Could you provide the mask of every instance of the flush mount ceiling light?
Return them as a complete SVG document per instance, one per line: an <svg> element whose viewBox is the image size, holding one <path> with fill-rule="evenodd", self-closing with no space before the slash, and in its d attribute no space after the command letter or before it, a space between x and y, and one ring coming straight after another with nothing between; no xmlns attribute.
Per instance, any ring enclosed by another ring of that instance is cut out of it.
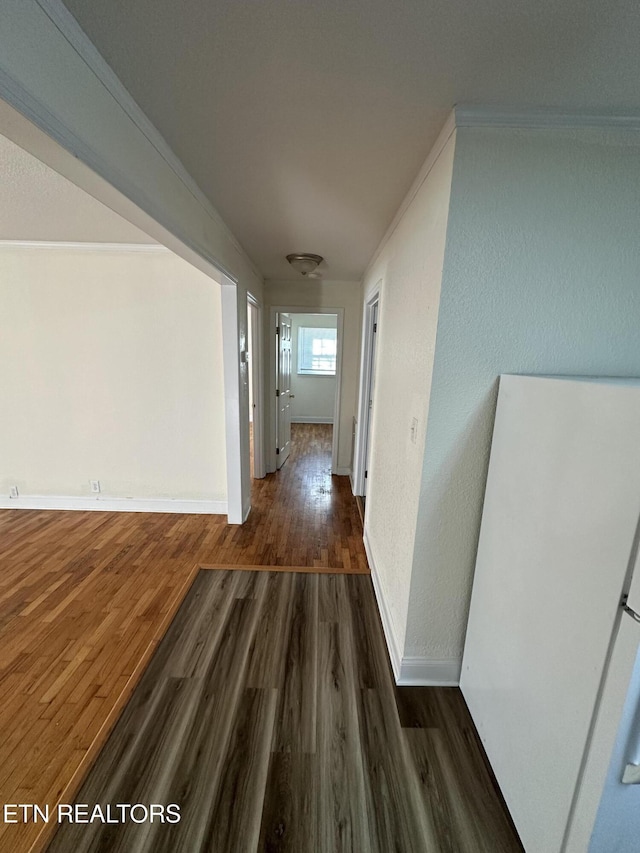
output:
<svg viewBox="0 0 640 853"><path fill-rule="evenodd" d="M304 276L307 276L315 271L319 264L323 261L323 257L315 254L306 253L288 254L286 258L293 268L299 272Z"/></svg>

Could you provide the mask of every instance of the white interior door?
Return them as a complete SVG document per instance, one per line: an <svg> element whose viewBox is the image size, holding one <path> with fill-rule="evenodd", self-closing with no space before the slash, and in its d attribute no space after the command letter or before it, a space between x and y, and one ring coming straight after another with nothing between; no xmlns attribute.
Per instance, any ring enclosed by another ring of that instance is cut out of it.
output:
<svg viewBox="0 0 640 853"><path fill-rule="evenodd" d="M371 342L369 372L368 395L365 434L366 447L365 452L365 466L363 488L363 495L366 496L368 489L368 476L370 460L371 444L371 431L373 408L373 401L375 382L376 351L377 343L378 319L378 303L376 302L372 307L370 318L371 326Z"/></svg>
<svg viewBox="0 0 640 853"><path fill-rule="evenodd" d="M278 355L276 399L277 405L277 435L276 468L280 469L290 454L291 444L291 336L292 323L291 317L280 312L276 317L277 327L277 351Z"/></svg>

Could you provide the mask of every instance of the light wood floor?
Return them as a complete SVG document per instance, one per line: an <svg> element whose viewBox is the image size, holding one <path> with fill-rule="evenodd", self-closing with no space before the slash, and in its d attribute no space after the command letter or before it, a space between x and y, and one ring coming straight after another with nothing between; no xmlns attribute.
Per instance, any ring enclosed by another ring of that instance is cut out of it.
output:
<svg viewBox="0 0 640 853"><path fill-rule="evenodd" d="M225 525L222 517L160 514L0 510L0 803L54 804L69 801L101 746L188 589L200 564L298 566L317 571L367 572L359 516L346 478L329 475L331 427L295 425L293 454L280 473L255 482L251 518L242 528ZM0 825L0 850L21 853L42 847L42 824Z"/></svg>
<svg viewBox="0 0 640 853"><path fill-rule="evenodd" d="M137 853L392 853L518 853L522 850L496 791L459 690L455 689L395 689L369 576L358 575L202 571L197 578L77 798L78 803L101 805L106 815L108 804L178 804L180 823L65 824L58 830L48 853L107 851Z"/></svg>

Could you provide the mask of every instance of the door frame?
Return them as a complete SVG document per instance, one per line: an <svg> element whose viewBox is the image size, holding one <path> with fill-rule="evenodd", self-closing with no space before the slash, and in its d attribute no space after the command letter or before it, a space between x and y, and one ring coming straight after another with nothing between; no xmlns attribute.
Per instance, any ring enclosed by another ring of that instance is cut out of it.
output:
<svg viewBox="0 0 640 853"><path fill-rule="evenodd" d="M253 419L254 479L263 479L266 475L266 467L264 455L264 381L263 358L263 307L261 301L250 292L247 292L247 310L255 310L254 319L251 326L250 350L252 381L252 393L254 405Z"/></svg>
<svg viewBox="0 0 640 853"><path fill-rule="evenodd" d="M278 312L276 316L276 415L275 432L276 454L276 470L280 470L290 455L291 447L291 388L293 344L293 323L291 315L286 312ZM280 356L286 351L289 357L288 372L288 389L283 388L283 370L280 361ZM287 411L288 424L282 422L283 411ZM289 335L283 334L284 325L288 325Z"/></svg>
<svg viewBox="0 0 640 853"><path fill-rule="evenodd" d="M379 280L366 299L363 308L363 328L360 370L360 384L358 398L358 417L352 477L352 490L354 495L362 496L365 492L365 475L368 448L372 433L368 430L368 407L371 391L371 383L373 375L372 353L374 338L373 322L374 308L377 304L378 323L380 319L380 311L382 280Z"/></svg>
<svg viewBox="0 0 640 853"><path fill-rule="evenodd" d="M221 278L222 334L224 383L225 395L225 419L227 482L227 515L229 524L242 524L249 510L245 506L250 497L246 494L242 473L242 410L243 388L241 380L240 323L238 300L238 288L236 282L224 274Z"/></svg>
<svg viewBox="0 0 640 853"><path fill-rule="evenodd" d="M277 422L276 389L277 362L276 327L276 317L278 313L295 314L318 314L337 315L336 385L334 402L332 450L332 458L331 469L333 474L338 471L339 436L342 382L343 334L344 324L344 308L298 305L278 306L270 306L269 329L269 381L268 385L269 403L268 408L272 439L266 453L267 471L276 472L276 448Z"/></svg>

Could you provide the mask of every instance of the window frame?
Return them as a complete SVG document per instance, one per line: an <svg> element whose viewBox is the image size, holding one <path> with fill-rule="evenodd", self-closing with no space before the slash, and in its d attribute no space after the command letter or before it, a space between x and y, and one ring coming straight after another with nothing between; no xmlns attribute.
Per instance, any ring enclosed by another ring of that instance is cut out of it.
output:
<svg viewBox="0 0 640 853"><path fill-rule="evenodd" d="M337 374L337 327L333 326L301 326L297 327L297 339L296 343L297 347L296 372L298 376L302 376L335 378ZM325 332L332 332L334 336L325 336L320 340L332 340L334 345L334 350L332 355L333 361L333 370L314 369L303 365L303 356L309 352L308 348L302 344L306 333L316 333L320 331Z"/></svg>

